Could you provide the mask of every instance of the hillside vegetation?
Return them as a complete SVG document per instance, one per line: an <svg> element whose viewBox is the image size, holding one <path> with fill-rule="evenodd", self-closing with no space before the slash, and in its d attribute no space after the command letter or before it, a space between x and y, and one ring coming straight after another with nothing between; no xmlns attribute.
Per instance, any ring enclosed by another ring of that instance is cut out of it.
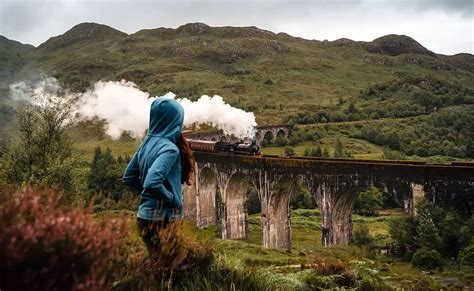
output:
<svg viewBox="0 0 474 291"><path fill-rule="evenodd" d="M75 91L84 91L98 80L129 80L139 85L140 89L159 96L173 90L179 97L195 99L204 94L219 94L232 105L255 112L259 125L283 123L307 124L369 120L377 121L383 118L429 117L420 120L419 126L425 129L432 116L442 108L455 114L470 111L474 100L474 56L469 54L447 56L434 53L410 37L401 35L387 35L369 42L354 41L347 39L328 41L307 40L282 33L277 34L254 27L211 27L202 23L189 23L174 29L168 28L146 29L129 35L107 26L94 23L83 23L75 26L62 35L51 38L36 48L16 43L1 48L8 51L0 60L4 68L0 77L2 106L0 119L11 120L11 108L6 107L7 84L14 79L20 80L39 72L55 77L67 87ZM472 133L459 133L460 129L450 125L446 140L458 148L437 154L462 158L471 157L465 142L473 139ZM388 143L375 143L396 150ZM417 153L414 148L406 154ZM361 135L357 137L375 142Z"/></svg>

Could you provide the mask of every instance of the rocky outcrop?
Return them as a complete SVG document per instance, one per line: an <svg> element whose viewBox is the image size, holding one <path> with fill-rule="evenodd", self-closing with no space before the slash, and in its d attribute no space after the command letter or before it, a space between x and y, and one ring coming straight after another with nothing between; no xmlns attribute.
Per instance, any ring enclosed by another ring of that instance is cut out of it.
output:
<svg viewBox="0 0 474 291"><path fill-rule="evenodd" d="M98 41L108 39L116 39L128 36L127 34L103 24L91 23L81 23L71 28L70 30L63 34L49 39L38 47L39 50L47 51L49 52L65 47L84 41L89 40L94 41Z"/></svg>

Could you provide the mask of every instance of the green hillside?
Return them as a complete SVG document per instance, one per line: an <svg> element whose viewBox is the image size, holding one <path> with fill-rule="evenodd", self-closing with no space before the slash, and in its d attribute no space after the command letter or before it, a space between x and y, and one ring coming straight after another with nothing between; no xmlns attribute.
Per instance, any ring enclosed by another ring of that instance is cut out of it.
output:
<svg viewBox="0 0 474 291"><path fill-rule="evenodd" d="M76 91L83 91L99 80L129 80L137 83L142 90L157 96L173 90L178 96L194 99L202 95L218 94L231 104L254 112L260 125L282 123L307 124L364 120L378 120L382 118L402 118L433 115L443 108L454 108L455 112L470 110L474 100L474 56L470 54L459 54L452 56L439 55L426 48L410 37L401 35L389 35L378 38L371 42L358 42L347 39L332 41L305 40L282 33L277 34L254 27L211 27L202 23L189 23L176 29L164 28L142 30L129 35L107 26L93 23L83 23L75 26L62 35L51 38L35 49L20 47L10 49L5 62L17 64L15 51L21 56L19 65L9 66L17 79L25 78L33 72L42 72L56 77L66 86ZM460 150L456 157L469 157L466 141L474 138L469 132L459 140L450 139ZM448 126L452 136L457 138L461 129ZM1 82L11 82L3 73ZM383 143L375 143L381 146L391 146Z"/></svg>
<svg viewBox="0 0 474 291"><path fill-rule="evenodd" d="M6 125L13 119L13 109L9 100L7 100L9 84L14 81L16 73L26 64L25 55L28 52L34 49L34 47L30 45L22 44L16 41L7 38L0 35L0 125L0 134L1 136L6 129Z"/></svg>

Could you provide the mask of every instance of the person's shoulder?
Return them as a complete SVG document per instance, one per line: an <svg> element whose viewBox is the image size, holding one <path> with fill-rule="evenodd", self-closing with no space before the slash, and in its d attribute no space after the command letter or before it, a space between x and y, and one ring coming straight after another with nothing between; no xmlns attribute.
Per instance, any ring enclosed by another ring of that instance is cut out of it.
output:
<svg viewBox="0 0 474 291"><path fill-rule="evenodd" d="M170 140L169 139L165 139L164 143L163 141L162 149L160 150L165 151L169 151L173 153L179 153L179 149L177 145Z"/></svg>

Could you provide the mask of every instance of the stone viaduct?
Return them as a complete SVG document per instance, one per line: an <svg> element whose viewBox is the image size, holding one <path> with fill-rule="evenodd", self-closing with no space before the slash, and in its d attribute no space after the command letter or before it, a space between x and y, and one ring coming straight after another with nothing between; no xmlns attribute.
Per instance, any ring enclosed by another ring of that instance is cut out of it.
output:
<svg viewBox="0 0 474 291"><path fill-rule="evenodd" d="M423 196L438 205L448 205L468 195L474 195L474 165L469 163L448 165L430 165L418 162L347 160L308 158L257 157L195 152L196 163L195 184L184 189L184 205L186 217L195 221L200 228L211 224L222 223L222 239L242 239L247 237L246 210L246 196L249 185L253 184L257 191L261 205L262 243L263 247L291 249L291 231L289 201L296 181L302 182L313 194L321 214L322 226L322 245L349 244L352 234L352 209L358 193L365 187L373 185L390 194L399 205L408 213L413 213L415 198Z"/></svg>
<svg viewBox="0 0 474 291"><path fill-rule="evenodd" d="M272 125L270 126L264 126L256 127L256 138L257 144L261 144L264 138L273 142L274 142L276 138L280 136L287 137L289 136L291 130L291 126L287 125ZM238 139L225 135L220 129L219 131L205 132L190 132L185 134L187 138L203 140L214 141L221 141L228 142L237 141Z"/></svg>

